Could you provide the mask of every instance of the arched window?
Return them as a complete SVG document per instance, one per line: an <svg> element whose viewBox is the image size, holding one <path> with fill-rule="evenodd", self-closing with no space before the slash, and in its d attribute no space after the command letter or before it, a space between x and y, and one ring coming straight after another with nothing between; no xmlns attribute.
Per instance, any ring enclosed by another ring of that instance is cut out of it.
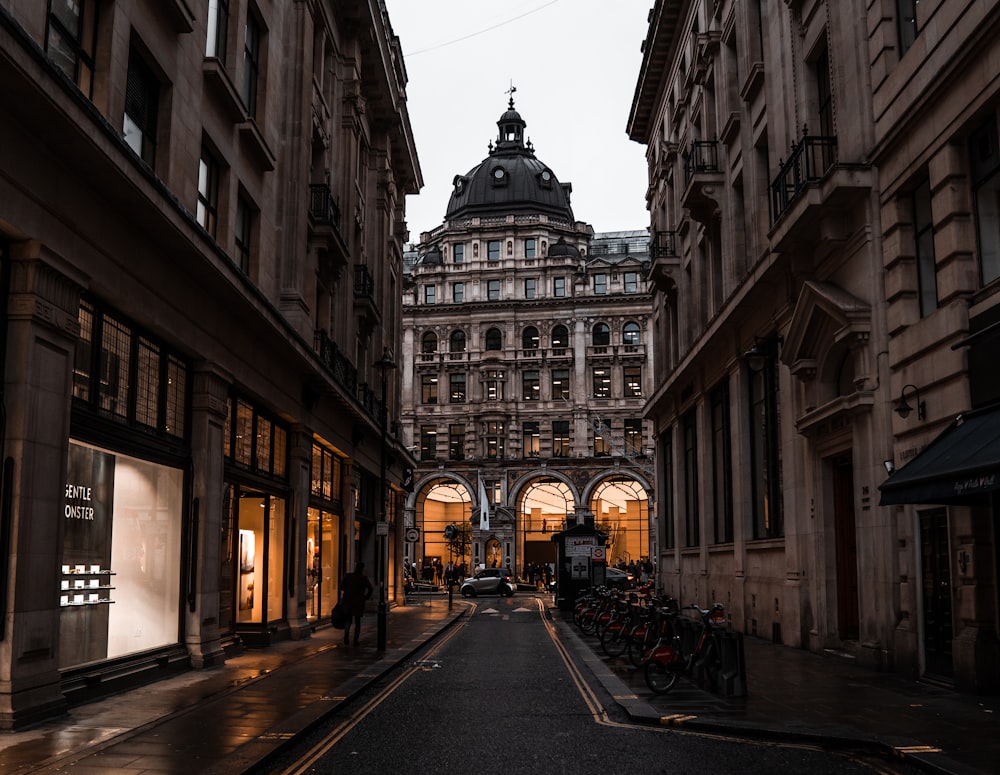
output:
<svg viewBox="0 0 1000 775"><path fill-rule="evenodd" d="M421 342L421 352L426 353L433 353L437 351L438 344L437 335L433 332L428 331L423 336Z"/></svg>
<svg viewBox="0 0 1000 775"><path fill-rule="evenodd" d="M524 329L522 333L522 349L537 349L539 344L539 334L538 329L532 326L529 326Z"/></svg>
<svg viewBox="0 0 1000 775"><path fill-rule="evenodd" d="M485 341L485 349L488 351L498 351L502 349L502 335L500 330L496 328L491 328L486 332Z"/></svg>
<svg viewBox="0 0 1000 775"><path fill-rule="evenodd" d="M552 348L567 348L569 345L569 336L567 327L563 325L558 325L553 328L551 336Z"/></svg>
<svg viewBox="0 0 1000 775"><path fill-rule="evenodd" d="M460 330L454 330L450 336L449 351L453 353L464 352L466 349L466 336L464 331Z"/></svg>
<svg viewBox="0 0 1000 775"><path fill-rule="evenodd" d="M608 325L604 323L597 323L592 330L592 344L595 346L606 346L610 345L610 329Z"/></svg>
<svg viewBox="0 0 1000 775"><path fill-rule="evenodd" d="M641 343L641 337L640 326L634 322L628 322L623 326L622 335L622 343L626 345L637 345Z"/></svg>

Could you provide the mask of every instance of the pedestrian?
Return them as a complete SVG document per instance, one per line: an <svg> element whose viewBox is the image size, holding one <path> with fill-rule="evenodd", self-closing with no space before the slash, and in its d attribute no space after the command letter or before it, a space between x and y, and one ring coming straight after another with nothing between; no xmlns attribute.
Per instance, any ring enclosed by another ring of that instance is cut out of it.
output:
<svg viewBox="0 0 1000 775"><path fill-rule="evenodd" d="M347 611L347 618L344 629L344 644L348 645L350 628L352 618L355 626L353 645L358 645L359 640L361 619L365 611L365 603L371 596L373 592L373 585L364 572L364 562L358 561L353 572L346 574L341 581L340 589L341 601Z"/></svg>

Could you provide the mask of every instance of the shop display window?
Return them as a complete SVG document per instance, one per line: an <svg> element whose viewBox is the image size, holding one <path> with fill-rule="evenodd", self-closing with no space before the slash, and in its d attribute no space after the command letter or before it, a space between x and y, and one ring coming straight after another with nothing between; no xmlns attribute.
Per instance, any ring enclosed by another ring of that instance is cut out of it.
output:
<svg viewBox="0 0 1000 775"><path fill-rule="evenodd" d="M70 441L64 499L64 533L61 562L60 617L60 669L64 669L177 643L179 636L183 471L73 441Z"/></svg>

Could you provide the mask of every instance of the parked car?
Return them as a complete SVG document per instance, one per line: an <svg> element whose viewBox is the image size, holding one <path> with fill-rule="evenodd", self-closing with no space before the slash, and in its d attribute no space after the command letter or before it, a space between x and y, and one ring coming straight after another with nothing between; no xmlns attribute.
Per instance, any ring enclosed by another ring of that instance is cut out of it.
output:
<svg viewBox="0 0 1000 775"><path fill-rule="evenodd" d="M463 580L460 588L461 594L465 597L472 597L482 594L499 594L509 597L513 595L516 589L516 583L512 577L506 570L498 568L487 568L479 571L473 576Z"/></svg>
<svg viewBox="0 0 1000 775"><path fill-rule="evenodd" d="M605 585L610 588L617 589L633 589L636 585L636 580L634 574L614 567L608 567L606 570L606 578Z"/></svg>

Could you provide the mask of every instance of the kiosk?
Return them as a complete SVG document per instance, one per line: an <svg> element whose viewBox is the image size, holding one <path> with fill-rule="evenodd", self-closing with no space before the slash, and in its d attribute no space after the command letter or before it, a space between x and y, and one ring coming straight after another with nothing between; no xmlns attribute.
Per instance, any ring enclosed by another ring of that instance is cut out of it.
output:
<svg viewBox="0 0 1000 775"><path fill-rule="evenodd" d="M558 547L555 601L558 608L565 611L572 610L575 600L583 591L592 586L604 583L606 564L600 561L605 552L597 551L598 559L594 560L595 549L603 549L606 545L607 535L595 529L592 519L582 524L576 524L566 530L554 534L551 539Z"/></svg>

